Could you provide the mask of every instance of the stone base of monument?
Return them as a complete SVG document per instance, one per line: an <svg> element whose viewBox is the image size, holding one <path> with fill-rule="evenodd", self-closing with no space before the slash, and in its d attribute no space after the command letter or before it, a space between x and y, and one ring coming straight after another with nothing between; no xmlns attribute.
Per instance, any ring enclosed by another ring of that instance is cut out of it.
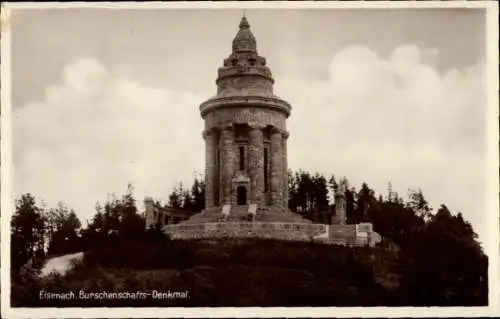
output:
<svg viewBox="0 0 500 319"><path fill-rule="evenodd" d="M258 206L254 215L252 212L249 205L241 205L239 206L231 206L227 219L228 222L243 221L268 222L286 222L310 224L312 222L295 213L293 213L281 207L269 206ZM211 207L213 208L206 209L201 213L192 216L187 220L180 223L182 224L190 224L208 222L220 222L222 207Z"/></svg>
<svg viewBox="0 0 500 319"><path fill-rule="evenodd" d="M335 225L315 224L294 213L287 212L280 208L266 207L258 209L256 214L249 214L247 206L233 206L225 220L221 222L221 207L209 208L200 214L193 215L190 219L177 224L164 226L163 230L173 239L206 239L229 238L262 238L297 241L312 241L331 244L350 246L373 246L382 240L380 236L372 230L371 224L349 225Z"/></svg>

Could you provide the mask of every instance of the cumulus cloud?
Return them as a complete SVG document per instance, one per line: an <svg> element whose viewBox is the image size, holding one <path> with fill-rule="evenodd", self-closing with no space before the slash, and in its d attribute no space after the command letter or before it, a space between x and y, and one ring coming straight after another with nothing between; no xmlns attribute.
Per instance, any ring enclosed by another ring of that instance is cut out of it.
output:
<svg viewBox="0 0 500 319"><path fill-rule="evenodd" d="M299 168L347 176L357 188L362 182L366 182L380 193L385 194L389 180L401 196L406 196L408 188L422 188L436 210L442 202L455 211L461 211L474 225L477 231L484 235L485 225L485 208L484 197L486 177L484 172L485 156L485 143L486 89L483 62L460 71L455 69L440 73L426 62L430 56L434 57L439 53L433 49L420 49L412 44L395 48L390 56L385 58L365 47L348 47L336 54L328 66L329 76L327 81L308 83L295 78L277 82L277 92L289 100L294 107L288 124L291 134L289 149L289 165L293 168Z"/></svg>
<svg viewBox="0 0 500 319"><path fill-rule="evenodd" d="M350 47L338 52L326 66L329 76L327 81L309 82L299 78L276 77L276 92L290 102L293 108L288 124L291 135L288 150L290 167L347 176L357 188L363 181L383 194L390 180L394 189L405 195L408 188L422 188L433 206L445 203L453 210L460 211L473 222L477 231L483 235L485 224L482 220L484 213L484 136L486 100L483 63L461 70L436 71L429 61L437 57L438 51L409 45L395 48L390 56L383 57L364 47ZM49 87L44 101L17 108L14 115L14 135L16 174L16 187L19 193L30 191L50 204L62 199L85 219L94 215L93 206L97 200L105 200L108 193L123 194L128 181L134 184L139 201L147 194L165 201L175 182L190 183L194 170L203 170L204 144L201 135L203 125L197 106L208 97L194 92L183 92L149 86L114 74L94 59L78 59L63 69L63 83Z"/></svg>
<svg viewBox="0 0 500 319"><path fill-rule="evenodd" d="M52 206L61 199L76 210L84 220L95 214L94 207L97 200L104 201L110 193L123 194L129 181L134 185L139 201L147 194L165 200L174 183L181 181L189 183L193 176L193 169L203 169L204 144L201 136L202 122L199 117L198 106L203 97L187 92L171 91L167 89L150 87L129 79L116 76L94 59L82 58L73 62L63 70L63 83L49 87L43 102L30 104L16 109L14 117L14 134L16 177L16 188L19 193L31 192Z"/></svg>

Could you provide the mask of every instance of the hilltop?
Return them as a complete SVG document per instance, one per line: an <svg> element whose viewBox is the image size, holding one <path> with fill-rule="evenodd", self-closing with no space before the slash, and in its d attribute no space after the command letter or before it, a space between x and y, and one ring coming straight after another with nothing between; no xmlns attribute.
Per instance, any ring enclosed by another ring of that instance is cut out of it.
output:
<svg viewBox="0 0 500 319"><path fill-rule="evenodd" d="M428 205L421 191L411 193L406 203L396 194L389 193L387 197L378 196L364 183L358 192L352 187L347 193L347 223L370 222L384 240L374 247L347 247L308 242L294 242L264 239L238 239L229 237L209 240L190 240L172 239L157 229L145 231L145 220L137 211L131 187L122 198L116 198L102 206L98 205L93 220L83 229L74 212L62 206L55 209L45 209L38 206L30 194L23 195L17 202L12 222L11 258L12 300L14 306L51 306L59 305L88 306L92 305L113 306L152 306L151 302L161 302L156 305L201 306L377 306L482 306L488 303L488 260L470 223L465 220L460 212L452 214L444 204L435 212ZM90 300L40 300L39 291L129 291L155 291L188 291L188 299L144 300L140 299ZM319 176L308 187L291 188L291 207L302 207L300 214L314 224L329 223L327 216L319 214L321 208L309 204L325 202L324 179ZM63 276L38 277L39 269L49 257L61 256L81 251L85 252L82 262ZM193 207L192 195L181 192L182 198L171 196L170 207ZM301 203L301 198L308 198L310 202Z"/></svg>

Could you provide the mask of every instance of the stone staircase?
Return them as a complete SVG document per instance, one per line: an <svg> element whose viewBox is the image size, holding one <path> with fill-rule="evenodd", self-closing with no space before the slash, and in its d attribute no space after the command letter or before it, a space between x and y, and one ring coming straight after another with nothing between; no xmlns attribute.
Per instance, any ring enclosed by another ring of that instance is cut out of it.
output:
<svg viewBox="0 0 500 319"><path fill-rule="evenodd" d="M241 205L237 206L231 206L230 212L226 221L229 222L245 221L268 222L308 223L313 223L299 215L283 209L276 207L269 206L257 207L257 211L254 218L249 212L249 205ZM209 223L222 221L222 207L215 207L205 210L201 213L193 215L188 220L181 222L184 224L188 224Z"/></svg>
<svg viewBox="0 0 500 319"><path fill-rule="evenodd" d="M258 209L255 220L261 222L278 222L299 223L313 223L299 215L286 210L281 209L277 207L267 206L269 207L263 207Z"/></svg>
<svg viewBox="0 0 500 319"><path fill-rule="evenodd" d="M208 223L217 222L219 218L221 215L221 208L219 207L214 207L212 208L206 209L201 213L196 214L192 216L187 220L182 222L184 224L189 224Z"/></svg>

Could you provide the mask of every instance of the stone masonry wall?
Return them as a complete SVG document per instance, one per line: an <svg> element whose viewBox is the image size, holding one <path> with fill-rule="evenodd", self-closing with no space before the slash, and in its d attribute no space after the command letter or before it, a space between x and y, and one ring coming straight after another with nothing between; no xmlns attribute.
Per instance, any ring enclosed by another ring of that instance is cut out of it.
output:
<svg viewBox="0 0 500 319"><path fill-rule="evenodd" d="M316 241L331 244L351 246L356 246L373 245L380 242L380 236L376 233L367 237L359 237L356 232L356 225L331 225L276 222L221 222L217 223L184 224L174 225L167 225L162 229L174 239L226 238L248 238L252 237L265 238L270 238L297 241ZM318 238L327 233L329 235L325 238ZM370 240L373 236L377 240Z"/></svg>

